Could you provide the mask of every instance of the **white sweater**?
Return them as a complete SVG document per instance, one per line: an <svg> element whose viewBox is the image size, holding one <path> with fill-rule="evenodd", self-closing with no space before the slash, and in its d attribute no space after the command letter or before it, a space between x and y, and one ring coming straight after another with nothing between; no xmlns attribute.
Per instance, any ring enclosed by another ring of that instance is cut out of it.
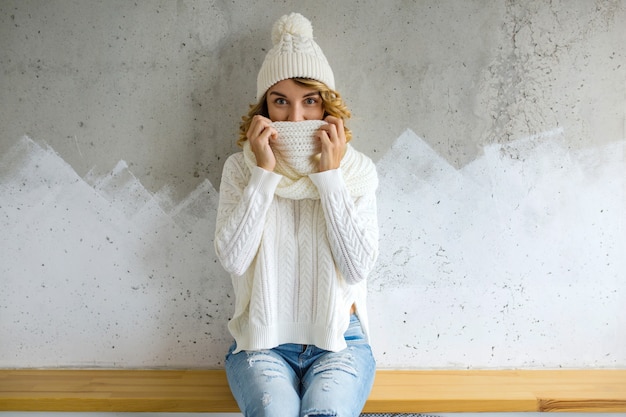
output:
<svg viewBox="0 0 626 417"><path fill-rule="evenodd" d="M345 182L342 168L308 175L319 191L319 199L291 199L279 197L275 193L282 176L256 167L248 168L242 151L229 157L224 166L216 225L215 246L217 255L224 268L231 274L235 297L235 312L227 327L237 342L237 351L267 349L286 343L311 344L323 349L337 351L347 347L343 335L349 324L350 306L355 303L365 334L369 335L366 305L366 278L373 268L378 255L378 230L376 200L377 178L362 196L351 197ZM359 153L360 158L373 165L370 159Z"/></svg>

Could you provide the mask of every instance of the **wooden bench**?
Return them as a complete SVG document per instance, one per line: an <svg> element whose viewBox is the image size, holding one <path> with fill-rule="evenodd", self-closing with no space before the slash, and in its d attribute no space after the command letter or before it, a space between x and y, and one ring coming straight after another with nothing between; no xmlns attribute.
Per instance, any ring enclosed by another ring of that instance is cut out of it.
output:
<svg viewBox="0 0 626 417"><path fill-rule="evenodd" d="M471 370L465 371L379 370L376 375L374 388L364 409L364 413L501 412L567 411L572 412L626 412L626 370ZM0 411L69 411L150 412L239 412L231 395L223 370L24 370L0 370Z"/></svg>

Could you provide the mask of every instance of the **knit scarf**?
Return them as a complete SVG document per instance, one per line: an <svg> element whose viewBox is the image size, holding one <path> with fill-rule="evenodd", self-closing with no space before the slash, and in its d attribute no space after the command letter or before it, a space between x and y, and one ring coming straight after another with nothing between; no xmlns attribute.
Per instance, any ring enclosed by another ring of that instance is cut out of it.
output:
<svg viewBox="0 0 626 417"><path fill-rule="evenodd" d="M277 187L275 194L281 197L295 200L320 198L317 188L307 175L318 172L321 147L314 135L320 127L327 123L322 120L310 120L298 122L276 122L272 124L278 133L278 137L271 144L276 160L275 172L283 176ZM341 171L348 190L352 197L359 197L377 187L378 181L375 166L370 159L347 144L346 152L340 164ZM255 156L251 149L249 142L245 141L243 145L244 157L247 165L251 170L257 165Z"/></svg>

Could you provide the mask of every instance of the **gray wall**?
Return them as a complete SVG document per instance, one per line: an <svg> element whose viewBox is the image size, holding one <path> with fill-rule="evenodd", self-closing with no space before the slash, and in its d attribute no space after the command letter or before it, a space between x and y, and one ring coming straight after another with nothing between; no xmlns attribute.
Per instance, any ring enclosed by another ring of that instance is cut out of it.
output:
<svg viewBox="0 0 626 417"><path fill-rule="evenodd" d="M2 151L24 134L50 144L81 176L93 168L106 172L121 159L126 160L143 184L154 192L167 185L183 197L205 177L218 186L223 160L234 151L235 129L248 104L254 101L256 74L270 42L269 33L272 22L283 13L298 10L313 20L314 34L336 72L337 86L354 110L353 126L360 148L377 161L403 131L409 127L455 167L462 167L476 158L485 144L502 143L562 126L568 130L568 147L579 149L624 139L624 127L626 4L622 1L431 1L337 2L151 1L4 1L0 2L1 100Z"/></svg>
<svg viewBox="0 0 626 417"><path fill-rule="evenodd" d="M232 308L230 283L212 255L213 219L223 160L234 151L238 121L254 98L256 74L270 43L270 26L281 14L298 10L313 21L314 33L334 69L338 88L353 110L354 145L374 159L380 171L381 260L371 280L374 347L381 367L625 367L626 362L624 197L626 85L626 1L401 1L317 2L1 0L0 5L0 222L4 236L0 248L0 366L219 366L229 339L224 327Z"/></svg>

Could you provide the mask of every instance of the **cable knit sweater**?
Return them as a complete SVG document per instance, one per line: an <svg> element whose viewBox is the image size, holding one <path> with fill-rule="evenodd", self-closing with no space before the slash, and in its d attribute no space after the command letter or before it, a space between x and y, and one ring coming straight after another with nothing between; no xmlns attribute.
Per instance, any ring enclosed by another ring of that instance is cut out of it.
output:
<svg viewBox="0 0 626 417"><path fill-rule="evenodd" d="M378 227L375 192L378 183L373 162L349 146L348 151L361 162L355 165L363 169L364 163L373 174L360 196L352 196L344 179L354 177L354 173L342 171L347 167L308 175L320 195L316 198L293 199L281 197L275 193L283 176L246 163L243 151L229 157L224 166L216 225L215 250L224 268L231 274L235 297L235 312L227 327L237 342L236 351L267 349L286 343L311 344L326 350L337 351L347 347L343 335L349 324L349 308L355 303L365 334L369 335L366 305L366 278L373 268L378 255Z"/></svg>

